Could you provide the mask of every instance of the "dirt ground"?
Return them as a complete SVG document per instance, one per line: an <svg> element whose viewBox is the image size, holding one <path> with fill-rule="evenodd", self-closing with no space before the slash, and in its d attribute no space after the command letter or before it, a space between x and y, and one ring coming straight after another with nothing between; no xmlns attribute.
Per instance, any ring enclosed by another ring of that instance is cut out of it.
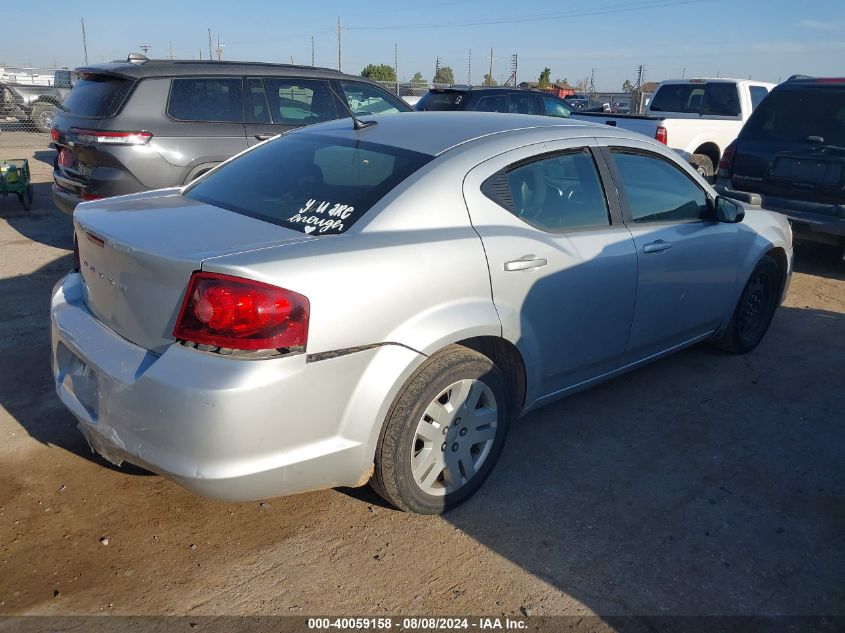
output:
<svg viewBox="0 0 845 633"><path fill-rule="evenodd" d="M790 292L762 346L749 355L734 358L702 345L538 411L513 426L501 461L481 493L444 517L419 517L387 509L368 489L330 490L254 503L220 503L195 496L166 480L133 468L115 469L92 454L54 393L49 364L49 298L51 288L70 266L71 223L54 210L48 193L53 156L44 137L9 131L0 134L0 156L30 156L37 184L35 209L26 214L13 198L0 200L0 614L363 614L768 615L845 615L845 265L825 250L802 248Z"/></svg>

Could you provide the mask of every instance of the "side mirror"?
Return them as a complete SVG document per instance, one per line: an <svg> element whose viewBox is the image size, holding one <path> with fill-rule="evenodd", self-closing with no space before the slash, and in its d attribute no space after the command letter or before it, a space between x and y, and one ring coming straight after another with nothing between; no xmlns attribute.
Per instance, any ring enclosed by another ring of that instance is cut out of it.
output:
<svg viewBox="0 0 845 633"><path fill-rule="evenodd" d="M741 205L735 201L718 195L715 201L716 215L716 221L726 223L739 223L744 219L745 211Z"/></svg>

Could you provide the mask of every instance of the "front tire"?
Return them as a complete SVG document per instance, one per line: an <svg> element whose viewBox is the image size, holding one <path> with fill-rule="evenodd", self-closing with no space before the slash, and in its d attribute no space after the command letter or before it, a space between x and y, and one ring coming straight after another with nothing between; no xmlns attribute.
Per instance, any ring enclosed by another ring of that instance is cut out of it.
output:
<svg viewBox="0 0 845 633"><path fill-rule="evenodd" d="M736 354L744 354L755 348L762 340L770 325L779 302L783 286L783 274L777 262L766 254L758 263L751 274L744 288L731 320L726 330L718 340L717 345L724 350Z"/></svg>
<svg viewBox="0 0 845 633"><path fill-rule="evenodd" d="M371 484L378 494L398 509L423 514L439 514L458 505L474 494L488 477L499 457L505 441L511 410L510 394L502 371L486 356L462 346L452 346L429 359L403 389L392 407L384 426L375 457L375 470Z"/></svg>

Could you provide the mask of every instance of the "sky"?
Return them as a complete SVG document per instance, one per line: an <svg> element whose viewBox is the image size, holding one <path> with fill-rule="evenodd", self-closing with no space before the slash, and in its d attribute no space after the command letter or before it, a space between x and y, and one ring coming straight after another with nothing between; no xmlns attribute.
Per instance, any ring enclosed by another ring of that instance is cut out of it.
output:
<svg viewBox="0 0 845 633"><path fill-rule="evenodd" d="M48 66L73 67L84 64L80 19L85 19L89 64L118 59L148 43L150 58L178 57L188 59L209 58L208 29L223 45L223 59L311 64L313 36L315 65L338 68L337 20L342 19L343 71L356 75L369 63L393 65L397 49L399 80L410 79L417 71L431 81L437 60L452 68L457 82L481 83L490 66L490 52L493 48L493 76L498 82L510 76L512 55L518 54L518 81L536 80L544 67L550 67L552 79L567 79L573 84L594 72L597 91L620 90L624 80L635 80L639 64L645 65L645 81L685 77L740 77L776 82L796 73L834 77L845 75L845 0L535 0L528 4L502 0L436 0L408 2L373 0L367 2L238 0L224 3L213 2L146 0L142 3L44 0L38 3L13 3L4 10L4 25L0 41L0 66Z"/></svg>

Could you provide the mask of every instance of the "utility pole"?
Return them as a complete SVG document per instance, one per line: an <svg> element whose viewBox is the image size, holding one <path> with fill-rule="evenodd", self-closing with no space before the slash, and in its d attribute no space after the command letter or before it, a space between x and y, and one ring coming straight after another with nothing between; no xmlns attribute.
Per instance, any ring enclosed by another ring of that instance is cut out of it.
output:
<svg viewBox="0 0 845 633"><path fill-rule="evenodd" d="M398 41L394 46L394 66L395 82L396 94L399 95L399 85L398 62Z"/></svg>
<svg viewBox="0 0 845 633"><path fill-rule="evenodd" d="M589 90L591 94L595 94L596 90L595 89L595 68L591 68L591 75L590 79Z"/></svg>
<svg viewBox="0 0 845 633"><path fill-rule="evenodd" d="M471 78L471 66L472 52L470 48L468 55L467 81L467 85L470 86L472 85Z"/></svg>
<svg viewBox="0 0 845 633"><path fill-rule="evenodd" d="M174 59L172 44L172 41L169 41L169 59L172 60Z"/></svg>
<svg viewBox="0 0 845 633"><path fill-rule="evenodd" d="M86 32L84 18L81 18L82 40L83 45L84 55L85 64L88 65L88 61L87 44Z"/></svg>
<svg viewBox="0 0 845 633"><path fill-rule="evenodd" d="M315 64L315 46L314 37L312 34L311 39L311 66L313 67Z"/></svg>
<svg viewBox="0 0 845 633"><path fill-rule="evenodd" d="M208 28L208 45L209 61L213 60L212 39L210 28Z"/></svg>
<svg viewBox="0 0 845 633"><path fill-rule="evenodd" d="M488 84L486 85L492 85L492 80L493 78L492 73L494 57L493 48L492 46L491 49L489 59L489 63Z"/></svg>
<svg viewBox="0 0 845 633"><path fill-rule="evenodd" d="M139 44L139 48L144 52L145 56L150 49L152 45L146 44Z"/></svg>
<svg viewBox="0 0 845 633"><path fill-rule="evenodd" d="M518 54L513 54L511 57L511 74L509 78L505 81L504 81L503 85L512 85L516 88L517 84L518 58Z"/></svg>
<svg viewBox="0 0 845 633"><path fill-rule="evenodd" d="M433 78L432 84L436 84L439 75L440 67L440 58L438 55L436 58L435 72L434 79Z"/></svg>
<svg viewBox="0 0 845 633"><path fill-rule="evenodd" d="M342 25L341 18L339 15L337 25L338 47L338 71L342 71Z"/></svg>
<svg viewBox="0 0 845 633"><path fill-rule="evenodd" d="M220 42L219 34L218 33L217 40L217 46L216 50L217 58L217 62L222 61L222 57L223 47L226 45L221 45Z"/></svg>
<svg viewBox="0 0 845 633"><path fill-rule="evenodd" d="M686 67L683 67L681 78L684 79L685 77L685 75Z"/></svg>

